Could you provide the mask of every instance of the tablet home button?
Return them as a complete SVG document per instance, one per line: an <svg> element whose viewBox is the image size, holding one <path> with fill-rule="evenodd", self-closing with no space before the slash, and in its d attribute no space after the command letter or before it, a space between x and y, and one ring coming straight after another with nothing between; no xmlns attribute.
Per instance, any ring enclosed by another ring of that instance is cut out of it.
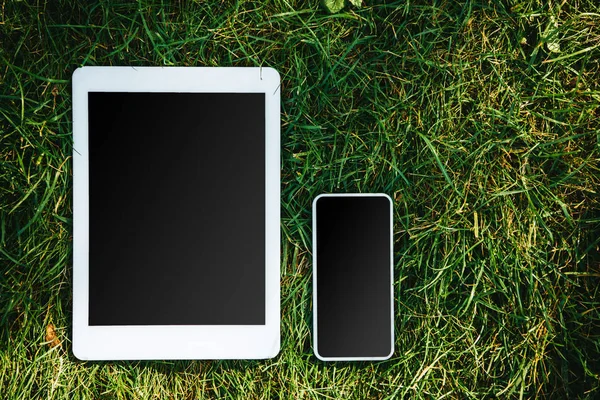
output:
<svg viewBox="0 0 600 400"><path fill-rule="evenodd" d="M213 348L217 345L214 341L192 341L187 343L188 350L192 350L206 348Z"/></svg>

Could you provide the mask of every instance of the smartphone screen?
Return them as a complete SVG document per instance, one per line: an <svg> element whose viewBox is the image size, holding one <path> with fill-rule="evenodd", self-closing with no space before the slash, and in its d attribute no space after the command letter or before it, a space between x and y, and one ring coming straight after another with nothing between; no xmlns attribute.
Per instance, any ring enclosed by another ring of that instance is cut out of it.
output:
<svg viewBox="0 0 600 400"><path fill-rule="evenodd" d="M314 347L316 356L323 360L360 360L387 359L393 354L393 243L392 202L389 196L382 194L319 195L313 202L313 317Z"/></svg>

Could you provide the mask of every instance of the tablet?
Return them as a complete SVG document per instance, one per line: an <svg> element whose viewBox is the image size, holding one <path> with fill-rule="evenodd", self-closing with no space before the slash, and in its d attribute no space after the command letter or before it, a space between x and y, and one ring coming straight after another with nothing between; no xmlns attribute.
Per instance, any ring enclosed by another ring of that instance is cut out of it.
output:
<svg viewBox="0 0 600 400"><path fill-rule="evenodd" d="M204 359L262 359L276 356L280 344L280 77L272 68L136 67L82 67L73 73L73 190L74 194L73 263L73 354L81 360Z"/></svg>

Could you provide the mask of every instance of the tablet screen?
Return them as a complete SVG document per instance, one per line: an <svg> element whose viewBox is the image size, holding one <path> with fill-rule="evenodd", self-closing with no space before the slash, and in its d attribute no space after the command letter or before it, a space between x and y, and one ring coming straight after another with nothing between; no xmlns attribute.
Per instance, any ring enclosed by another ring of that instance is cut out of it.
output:
<svg viewBox="0 0 600 400"><path fill-rule="evenodd" d="M265 325L265 236L256 233L265 231L265 93L152 93L88 92L89 164L89 325Z"/></svg>

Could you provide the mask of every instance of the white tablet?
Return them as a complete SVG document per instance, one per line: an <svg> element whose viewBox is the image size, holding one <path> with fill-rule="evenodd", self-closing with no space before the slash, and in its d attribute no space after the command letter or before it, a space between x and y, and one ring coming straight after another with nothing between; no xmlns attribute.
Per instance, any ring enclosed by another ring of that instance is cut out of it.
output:
<svg viewBox="0 0 600 400"><path fill-rule="evenodd" d="M73 73L74 184L73 277L73 353L81 360L167 359L259 359L275 357L280 347L280 77L272 68L126 67L83 67Z"/></svg>

